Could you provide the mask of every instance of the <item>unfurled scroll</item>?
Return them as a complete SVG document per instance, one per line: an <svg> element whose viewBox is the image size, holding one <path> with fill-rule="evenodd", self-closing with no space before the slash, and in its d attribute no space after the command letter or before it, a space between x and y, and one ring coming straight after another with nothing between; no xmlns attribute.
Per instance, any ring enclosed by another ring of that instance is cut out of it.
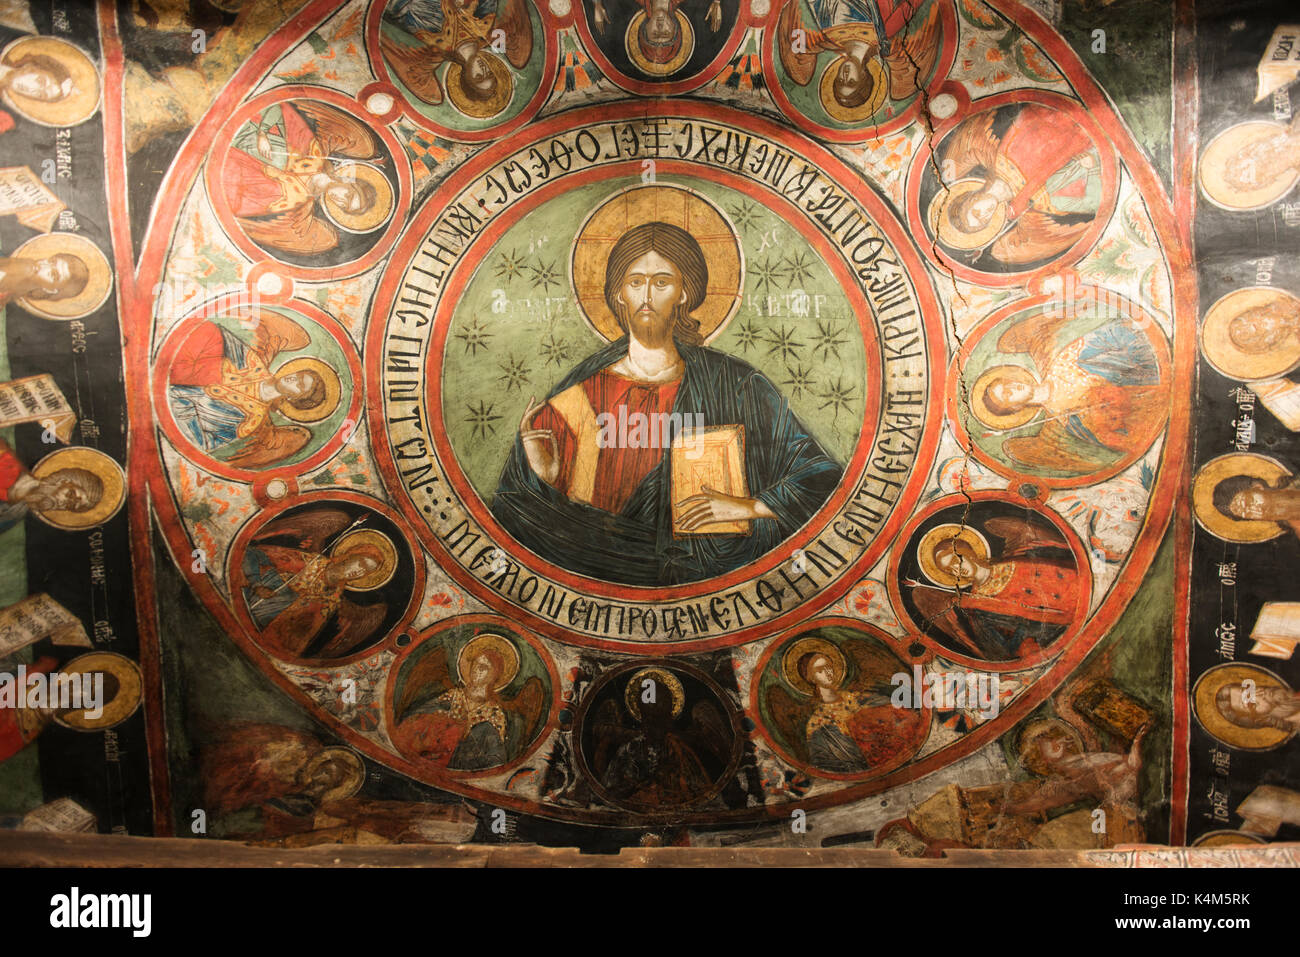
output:
<svg viewBox="0 0 1300 957"><path fill-rule="evenodd" d="M20 224L43 233L49 233L53 228L59 215L66 207L53 192L46 187L28 166L0 168L0 215L14 215Z"/></svg>
<svg viewBox="0 0 1300 957"><path fill-rule="evenodd" d="M65 646L91 647L91 642L78 618L46 594L40 593L0 610L0 657L8 656L38 641L48 638L56 645Z"/></svg>
<svg viewBox="0 0 1300 957"><path fill-rule="evenodd" d="M70 442L77 417L51 375L47 373L0 383L0 427L32 422L49 423L56 437L65 444Z"/></svg>

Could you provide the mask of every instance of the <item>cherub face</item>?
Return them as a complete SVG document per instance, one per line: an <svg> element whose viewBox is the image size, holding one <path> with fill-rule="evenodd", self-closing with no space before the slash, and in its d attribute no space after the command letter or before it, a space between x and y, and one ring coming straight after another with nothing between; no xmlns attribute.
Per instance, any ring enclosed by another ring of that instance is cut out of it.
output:
<svg viewBox="0 0 1300 957"><path fill-rule="evenodd" d="M377 571L380 563L371 556L365 555L356 555L343 558L338 565L338 573L340 580L349 582L359 580Z"/></svg>
<svg viewBox="0 0 1300 957"><path fill-rule="evenodd" d="M665 46L672 44L676 38L678 27L676 19L671 10L660 7L655 9L648 15L645 30L646 39L651 43L656 45Z"/></svg>
<svg viewBox="0 0 1300 957"><path fill-rule="evenodd" d="M954 542L941 542L936 546L934 554L935 565L943 572L954 579L960 584L973 580L977 573L984 565L965 541L956 541Z"/></svg>
<svg viewBox="0 0 1300 957"><path fill-rule="evenodd" d="M355 185L348 183L336 183L327 188L326 194L329 200L338 208L350 214L357 214L363 212L366 206L365 199L361 192Z"/></svg>
<svg viewBox="0 0 1300 957"><path fill-rule="evenodd" d="M1249 488L1237 492L1232 498L1229 504L1229 511L1236 517L1243 520L1259 521L1268 519L1268 496L1266 490L1261 488Z"/></svg>
<svg viewBox="0 0 1300 957"><path fill-rule="evenodd" d="M275 384L278 391L289 398L295 398L309 394L316 383L314 375L310 372L304 370L283 375L276 379Z"/></svg>
<svg viewBox="0 0 1300 957"><path fill-rule="evenodd" d="M984 191L966 206L964 214L964 225L968 231L973 232L983 229L992 221L997 211L999 204L997 197L993 195L991 191Z"/></svg>
<svg viewBox="0 0 1300 957"><path fill-rule="evenodd" d="M836 671L833 663L827 656L818 656L812 663L809 669L809 678L816 685L833 691L837 686Z"/></svg>
<svg viewBox="0 0 1300 957"><path fill-rule="evenodd" d="M496 84L496 78L485 56L480 52L475 52L468 60L465 66L466 76L469 83L485 94L489 94L494 91Z"/></svg>
<svg viewBox="0 0 1300 957"><path fill-rule="evenodd" d="M70 81L62 84L47 72L37 67L27 66L21 68L15 73L10 82L10 88L19 95L33 99L50 102L63 98L69 91Z"/></svg>
<svg viewBox="0 0 1300 957"><path fill-rule="evenodd" d="M491 662L486 655L479 655L471 665L469 681L472 686L479 687L486 685L492 677L494 670Z"/></svg>
<svg viewBox="0 0 1300 957"><path fill-rule="evenodd" d="M988 392L991 398L1000 406L1005 409L1018 410L1022 408L1032 400L1034 391L1028 383L1015 379L999 378L989 385Z"/></svg>

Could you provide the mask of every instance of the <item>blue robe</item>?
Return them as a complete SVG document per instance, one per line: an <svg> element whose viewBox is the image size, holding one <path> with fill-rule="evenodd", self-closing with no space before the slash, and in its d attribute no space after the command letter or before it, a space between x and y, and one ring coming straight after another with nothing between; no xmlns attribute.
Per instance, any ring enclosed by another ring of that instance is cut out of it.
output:
<svg viewBox="0 0 1300 957"><path fill-rule="evenodd" d="M618 515L573 501L537 476L528 464L521 440L517 436L490 508L495 518L516 540L546 560L578 574L620 584L659 587L717 577L755 561L803 526L826 501L841 480L842 469L798 421L784 397L765 376L741 360L708 348L676 344L685 367L672 411L686 421L688 415L701 414L704 428L741 424L745 431L745 468L750 496L764 501L777 518L751 520L748 535L673 535L670 493L670 452L639 485ZM619 361L628 351L626 336L584 360L550 392L548 399Z"/></svg>

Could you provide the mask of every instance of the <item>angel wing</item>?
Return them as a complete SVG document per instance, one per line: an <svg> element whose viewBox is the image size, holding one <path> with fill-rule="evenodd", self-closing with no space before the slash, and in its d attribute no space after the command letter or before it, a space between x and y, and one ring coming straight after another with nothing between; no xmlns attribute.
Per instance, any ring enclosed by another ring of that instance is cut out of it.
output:
<svg viewBox="0 0 1300 957"><path fill-rule="evenodd" d="M253 541L260 542L283 536L292 538L301 545L304 550L315 552L322 551L327 540L348 526L352 521L348 513L338 509L326 509L314 510L278 519L269 524Z"/></svg>
<svg viewBox="0 0 1300 957"><path fill-rule="evenodd" d="M327 155L332 156L340 155L356 159L372 159L379 155L379 143L374 133L359 120L336 108L311 100L295 101L295 108L314 124L316 137Z"/></svg>
<svg viewBox="0 0 1300 957"><path fill-rule="evenodd" d="M418 663L407 674L400 697L396 703L394 714L397 721L403 720L408 710L418 698L424 695L427 689L440 694L449 689L453 683L448 665L446 647L441 644L422 657Z"/></svg>
<svg viewBox="0 0 1300 957"><path fill-rule="evenodd" d="M726 762L729 756L730 726L716 706L706 701L699 701L692 707L689 732L688 736L693 745L710 753L719 761Z"/></svg>
<svg viewBox="0 0 1300 957"><path fill-rule="evenodd" d="M229 464L239 468L256 469L282 461L294 455L310 442L313 433L307 428L297 424L277 426L266 420L260 428L246 439L241 449L226 459Z"/></svg>
<svg viewBox="0 0 1300 957"><path fill-rule="evenodd" d="M503 30L505 35L506 59L517 69L524 68L531 57L533 49L533 36L532 27L527 10L525 0L504 0L498 7L493 24L493 28Z"/></svg>
<svg viewBox="0 0 1300 957"><path fill-rule="evenodd" d="M301 326L281 314L268 310L259 310L256 315L257 321L253 336L253 348L269 363L280 352L296 351L310 344L310 336Z"/></svg>
<svg viewBox="0 0 1300 957"><path fill-rule="evenodd" d="M528 679L518 693L511 699L501 699L502 710L520 717L524 743L528 740L538 725L546 716L546 706L545 695L542 682L534 675Z"/></svg>
<svg viewBox="0 0 1300 957"><path fill-rule="evenodd" d="M946 140L941 148L941 166L951 164L951 170L945 174L954 180L963 178L976 167L983 167L987 170L993 170L1001 141L993 134L994 111L989 110L976 115L960 124L955 133Z"/></svg>
<svg viewBox="0 0 1300 957"><path fill-rule="evenodd" d="M876 704L888 704L892 686L885 675L891 674L896 667L890 655L865 640L853 638L844 642L842 649L854 664L855 679L852 684L853 690L864 691L884 697Z"/></svg>
<svg viewBox="0 0 1300 957"><path fill-rule="evenodd" d="M345 599L340 602L338 609L338 632L320 651L317 657L331 658L344 656L361 643L373 635L384 619L388 610L387 604L382 602L371 605L360 605Z"/></svg>
<svg viewBox="0 0 1300 957"><path fill-rule="evenodd" d="M1014 462L1023 466L1059 471L1074 472L1081 474L1092 472L1108 464L1113 457L1088 456L1080 453L1081 441L1070 433L1061 419L1045 422L1037 435L1012 437L1002 442L1002 451ZM1098 452L1105 447L1097 445Z"/></svg>
<svg viewBox="0 0 1300 957"><path fill-rule="evenodd" d="M941 46L941 35L939 3L934 3L931 7L924 23L914 28L910 21L902 36L893 36L890 53L884 58L889 72L889 94L892 99L901 100L911 96L925 82L938 57Z"/></svg>
<svg viewBox="0 0 1300 957"><path fill-rule="evenodd" d="M1002 557L1019 554L1033 548L1049 548L1062 549L1068 547L1059 532L1045 523L1033 520L1006 516L987 519L983 524L986 531L1003 540Z"/></svg>
<svg viewBox="0 0 1300 957"><path fill-rule="evenodd" d="M811 710L806 700L795 697L779 684L773 684L766 693L765 702L773 723L790 751L801 761L808 761L806 727Z"/></svg>
<svg viewBox="0 0 1300 957"><path fill-rule="evenodd" d="M923 625L932 625L949 636L976 657L983 657L982 651L963 626L956 612L960 601L959 593L926 585L919 585L912 588L911 597L918 611Z"/></svg>
<svg viewBox="0 0 1300 957"><path fill-rule="evenodd" d="M1040 313L1016 322L999 337L997 347L1000 352L1011 354L1020 353L1030 354L1036 364L1040 375L1046 371L1058 349L1058 340L1061 329L1074 319L1069 310L1061 310L1062 316L1055 317Z"/></svg>
<svg viewBox="0 0 1300 957"><path fill-rule="evenodd" d="M445 60L445 55L434 46L413 47L403 46L381 35L380 46L386 62L411 92L422 101L431 105L440 105L444 99L444 93L435 71Z"/></svg>
<svg viewBox="0 0 1300 957"><path fill-rule="evenodd" d="M292 209L270 216L240 217L238 223L251 240L260 245L280 251L303 255L312 255L337 248L339 241L338 231L330 224L316 215L315 203L307 202Z"/></svg>
<svg viewBox="0 0 1300 957"><path fill-rule="evenodd" d="M799 0L787 0L779 16L776 35L779 56L782 66L794 82L805 87L812 79L819 53L827 49L838 48L821 33L806 26L799 11ZM802 36L806 39L800 51L795 50L795 36Z"/></svg>
<svg viewBox="0 0 1300 957"><path fill-rule="evenodd" d="M1041 211L1030 209L1020 215L1013 226L1004 232L992 245L992 254L1000 262L1010 265L1026 264L1053 257L1067 250L1091 225L1091 220L1068 225Z"/></svg>

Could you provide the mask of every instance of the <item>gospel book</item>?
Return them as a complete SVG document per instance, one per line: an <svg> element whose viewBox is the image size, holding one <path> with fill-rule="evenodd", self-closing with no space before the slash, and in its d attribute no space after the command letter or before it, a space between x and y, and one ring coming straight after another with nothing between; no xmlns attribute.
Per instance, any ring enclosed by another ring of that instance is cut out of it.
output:
<svg viewBox="0 0 1300 957"><path fill-rule="evenodd" d="M1300 638L1300 602L1266 602L1262 608L1250 636L1255 643L1249 654L1284 659L1290 659Z"/></svg>
<svg viewBox="0 0 1300 957"><path fill-rule="evenodd" d="M702 492L707 487L730 496L749 497L744 464L744 425L737 424L686 432L675 437L671 449L671 497L674 536L718 534L750 534L750 522L746 520L707 523L688 530L682 527L682 517L691 507L681 505L685 500Z"/></svg>

